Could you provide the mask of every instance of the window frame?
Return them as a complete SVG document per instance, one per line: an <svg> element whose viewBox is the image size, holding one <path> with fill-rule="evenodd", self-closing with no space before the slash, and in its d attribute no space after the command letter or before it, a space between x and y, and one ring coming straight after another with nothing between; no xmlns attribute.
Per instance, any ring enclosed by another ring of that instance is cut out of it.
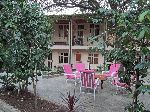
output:
<svg viewBox="0 0 150 112"><path fill-rule="evenodd" d="M90 62L90 64L98 64L99 58L99 54L97 53L89 53L88 55L88 59ZM96 62L94 61L97 60Z"/></svg>
<svg viewBox="0 0 150 112"><path fill-rule="evenodd" d="M83 37L84 35L84 31L85 25L83 24L78 24L77 37Z"/></svg>
<svg viewBox="0 0 150 112"><path fill-rule="evenodd" d="M69 53L65 52L63 52L59 54L59 63L62 64L60 63L64 64L62 63L68 63L69 61ZM64 58L67 58L67 62L65 61L66 59ZM67 55L66 56L66 54L67 54Z"/></svg>
<svg viewBox="0 0 150 112"><path fill-rule="evenodd" d="M100 24L92 24L91 22L90 27L90 36L96 36L100 34ZM98 30L98 34L96 34L97 32Z"/></svg>
<svg viewBox="0 0 150 112"><path fill-rule="evenodd" d="M58 24L58 35L59 37L63 37L64 39L68 37L69 35L69 31L68 33L69 28L69 24ZM61 29L61 27L62 27L62 28Z"/></svg>

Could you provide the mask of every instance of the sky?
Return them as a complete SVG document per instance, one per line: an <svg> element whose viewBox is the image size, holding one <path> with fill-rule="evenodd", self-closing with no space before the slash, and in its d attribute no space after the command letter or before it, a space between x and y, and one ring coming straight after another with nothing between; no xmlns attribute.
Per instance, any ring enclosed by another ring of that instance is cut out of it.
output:
<svg viewBox="0 0 150 112"><path fill-rule="evenodd" d="M81 13L79 8L67 8L62 10L64 11L58 11L59 9L59 7L57 8L51 9L51 12L49 9L48 11L46 10L44 11L45 15L67 15L80 14ZM46 3L41 5L45 6L44 5L47 3L53 4L53 1L52 0L48 0L48 2L44 2ZM40 0L37 0L38 3L40 3ZM33 1L29 0L27 1L31 2ZM61 7L61 9L62 9L62 8ZM57 10L57 11L56 11L56 10Z"/></svg>
<svg viewBox="0 0 150 112"><path fill-rule="evenodd" d="M63 11L45 11L43 12L47 15L69 15L82 13L79 11L79 8L66 8L68 9L64 9Z"/></svg>

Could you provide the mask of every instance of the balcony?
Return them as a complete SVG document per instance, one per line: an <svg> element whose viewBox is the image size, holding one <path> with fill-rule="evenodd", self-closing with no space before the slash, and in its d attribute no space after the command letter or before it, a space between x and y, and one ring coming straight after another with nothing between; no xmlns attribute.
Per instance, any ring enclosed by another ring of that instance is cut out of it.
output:
<svg viewBox="0 0 150 112"><path fill-rule="evenodd" d="M83 38L81 37L76 38L74 37L72 41L72 45L75 46L76 45L83 46Z"/></svg>
<svg viewBox="0 0 150 112"><path fill-rule="evenodd" d="M51 49L69 49L69 46L67 42L54 42L53 47L52 45Z"/></svg>
<svg viewBox="0 0 150 112"><path fill-rule="evenodd" d="M53 46L54 45L68 45L68 43L66 42L54 42Z"/></svg>
<svg viewBox="0 0 150 112"><path fill-rule="evenodd" d="M72 49L75 50L80 50L78 49L82 50L85 50L90 49L88 48L93 46L72 46Z"/></svg>

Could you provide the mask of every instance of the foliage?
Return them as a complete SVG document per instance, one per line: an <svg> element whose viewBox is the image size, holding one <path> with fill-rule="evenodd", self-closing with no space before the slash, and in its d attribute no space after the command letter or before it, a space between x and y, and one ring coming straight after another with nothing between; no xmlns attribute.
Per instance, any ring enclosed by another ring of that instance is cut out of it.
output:
<svg viewBox="0 0 150 112"><path fill-rule="evenodd" d="M13 83L14 78L12 74L4 72L2 74L1 72L0 78L2 81L0 83L2 83L3 87L4 90L13 91L15 89L15 85Z"/></svg>
<svg viewBox="0 0 150 112"><path fill-rule="evenodd" d="M34 72L35 68L40 70L43 66L46 58L49 54L51 51L49 48L50 44L52 28L51 22L42 12L42 11L38 5L34 3L30 3L30 4L25 1L21 1L21 0L16 1L6 0L7 1L3 1L3 4L1 9L0 10L1 17L0 18L0 49L1 47L0 56L0 62L2 63L2 67L8 74L8 72L12 73L12 74L14 78L13 83L20 83L21 85L21 89L26 88L29 83L28 81L29 77L35 77Z"/></svg>
<svg viewBox="0 0 150 112"><path fill-rule="evenodd" d="M45 75L49 75L50 74L51 75L64 73L62 72L64 71L62 66L58 66L56 67L55 65L53 69L48 68L50 67L44 67L46 68L42 69L42 74Z"/></svg>
<svg viewBox="0 0 150 112"><path fill-rule="evenodd" d="M150 65L149 61L146 61L146 57L150 57L150 48L149 50L150 44L150 36L149 38L150 32L150 20L149 1L147 0L135 0L129 1L128 5L123 5L125 6L121 8L121 4L117 1L119 0L112 0L117 3L118 3L118 6L120 5L120 8L119 7L114 8L107 8L109 7L100 8L97 10L97 14L93 20L95 21L93 22L105 22L106 26L106 31L104 32L107 40L109 32L110 34L115 34L115 41L111 44L115 46L115 48L108 53L108 60L110 61L114 61L121 62L125 70L122 75L123 75L124 81L126 81L126 83L130 85L131 81L131 76L135 76L135 81L134 79L133 84L135 84L135 90L133 93L133 100L132 104L130 108L133 112L139 112L136 110L141 109L142 109L140 105L141 103L138 102L138 95L143 91L139 88L142 88L145 92L150 90L149 89L147 85L146 88L143 84L143 80L142 79L148 75L148 74L147 70ZM97 47L98 50L101 49L98 45ZM97 42L100 43L102 42Z"/></svg>
<svg viewBox="0 0 150 112"><path fill-rule="evenodd" d="M144 110L146 109L145 108L143 103L138 101L138 102L135 108L134 112L148 112ZM131 103L130 105L129 105L124 109L129 112L133 112L133 110L129 107L132 107Z"/></svg>
<svg viewBox="0 0 150 112"><path fill-rule="evenodd" d="M97 71L101 73L102 71L102 66L100 65L98 66L97 67Z"/></svg>
<svg viewBox="0 0 150 112"><path fill-rule="evenodd" d="M64 71L62 66L57 66L57 73L63 73Z"/></svg>
<svg viewBox="0 0 150 112"><path fill-rule="evenodd" d="M51 12L55 11L56 13L66 9L67 8L74 8L75 12L77 12L78 14L79 11L83 13L94 13L97 9L102 8L106 8L117 9L121 10L125 9L128 4L130 4L131 0L43 0L37 1L35 0L33 1L39 3L41 7L44 7L42 8ZM29 0L32 1L34 0Z"/></svg>

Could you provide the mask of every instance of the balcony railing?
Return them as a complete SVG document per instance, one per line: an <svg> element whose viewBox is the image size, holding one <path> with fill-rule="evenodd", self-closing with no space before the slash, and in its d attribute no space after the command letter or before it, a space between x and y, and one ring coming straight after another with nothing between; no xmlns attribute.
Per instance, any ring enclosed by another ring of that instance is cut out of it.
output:
<svg viewBox="0 0 150 112"><path fill-rule="evenodd" d="M73 38L72 43L73 47L75 45L79 45L83 46L83 38L81 37L77 37L79 38Z"/></svg>
<svg viewBox="0 0 150 112"><path fill-rule="evenodd" d="M66 42L54 42L53 46L54 45L68 45L68 43Z"/></svg>

